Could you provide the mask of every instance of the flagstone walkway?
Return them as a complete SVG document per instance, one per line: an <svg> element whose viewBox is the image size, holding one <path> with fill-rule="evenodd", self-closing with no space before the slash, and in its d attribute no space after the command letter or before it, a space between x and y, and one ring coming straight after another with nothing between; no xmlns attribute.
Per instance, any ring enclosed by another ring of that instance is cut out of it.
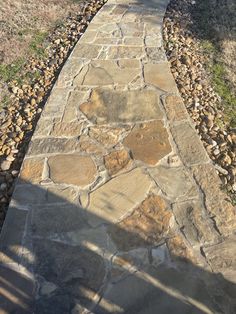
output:
<svg viewBox="0 0 236 314"><path fill-rule="evenodd" d="M204 149L179 95L162 47L162 21L168 0L109 0L95 17L78 43L59 76L39 121L21 170L1 236L0 273L0 313L72 314L99 313L155 314L178 313L236 313L236 278L236 237L234 233L236 226L235 210L221 189L219 178Z"/></svg>

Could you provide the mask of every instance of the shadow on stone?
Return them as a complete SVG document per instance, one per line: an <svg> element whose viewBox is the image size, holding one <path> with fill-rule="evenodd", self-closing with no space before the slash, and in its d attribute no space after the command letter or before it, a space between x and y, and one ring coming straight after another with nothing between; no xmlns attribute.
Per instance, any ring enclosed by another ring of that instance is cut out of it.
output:
<svg viewBox="0 0 236 314"><path fill-rule="evenodd" d="M234 304L230 303L230 298L235 297L236 289L234 284L226 279L220 274L215 274L194 264L194 261L175 253L170 244L173 235L167 233L161 226L171 215L167 205L156 199L158 196L151 196L133 211L131 215L123 219L121 223L96 216L91 209L89 210L51 193L52 203L48 203L43 200L41 204L29 204L27 209L17 205L17 198L13 198L2 232L0 242L0 312L15 314L32 313L39 314L126 313L132 314L201 313L235 313L236 309ZM104 195L107 205L110 209L112 216L113 206L112 199ZM43 195L43 188L35 185L38 195ZM27 190L29 182L21 182ZM160 220L160 213L164 218ZM96 223L94 227L91 221Z"/></svg>

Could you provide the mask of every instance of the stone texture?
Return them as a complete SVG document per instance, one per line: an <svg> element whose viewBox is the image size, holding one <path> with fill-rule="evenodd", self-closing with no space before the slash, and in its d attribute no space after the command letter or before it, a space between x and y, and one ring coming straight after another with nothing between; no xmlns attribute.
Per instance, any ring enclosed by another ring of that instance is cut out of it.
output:
<svg viewBox="0 0 236 314"><path fill-rule="evenodd" d="M67 123L75 120L78 121L77 117L77 113L79 105L85 101L87 97L87 92L81 91L74 91L70 93L65 109L63 115L63 119L62 121Z"/></svg>
<svg viewBox="0 0 236 314"><path fill-rule="evenodd" d="M173 267L161 266L157 268L150 265L144 266L133 274L126 275L125 277L112 284L108 285L99 304L94 311L97 314L120 313L151 314L156 313L161 314L172 313L185 314L220 313L220 310L212 296L212 291L209 292L206 282L203 281L204 276L199 277L194 266L189 269L178 270ZM216 280L211 279L216 285Z"/></svg>
<svg viewBox="0 0 236 314"><path fill-rule="evenodd" d="M169 167L159 166L155 168L150 168L149 171L151 175L164 194L170 199L174 201L179 200L183 200L199 196L199 193L196 185L191 177L190 173L183 167L173 168L175 167Z"/></svg>
<svg viewBox="0 0 236 314"><path fill-rule="evenodd" d="M97 141L103 145L107 147L115 146L118 142L120 138L120 136L124 130L123 128L119 128L102 126L91 126L89 129L89 136Z"/></svg>
<svg viewBox="0 0 236 314"><path fill-rule="evenodd" d="M117 91L110 89L104 89L101 88L93 90L93 91L89 102L85 103L80 106L80 110L88 117L88 119L95 123L100 124L116 122L133 122L151 119L159 119L163 117L163 115L159 106L159 98L157 92L152 90L146 90L141 93L138 91Z"/></svg>
<svg viewBox="0 0 236 314"><path fill-rule="evenodd" d="M71 232L75 230L80 230L83 228L87 227L86 221L84 217L85 215L84 210L78 206L69 203L65 204L61 204L50 205L46 203L46 204L39 206L34 206L33 211L31 225L32 223L32 231L34 236L52 237L56 234L64 233L67 232Z"/></svg>
<svg viewBox="0 0 236 314"><path fill-rule="evenodd" d="M219 235L212 222L207 215L206 211L203 205L200 201L188 201L186 202L173 204L173 208L174 214L178 223L179 227L192 246L207 245L215 243L219 240Z"/></svg>
<svg viewBox="0 0 236 314"><path fill-rule="evenodd" d="M101 47L100 46L85 44L81 44L79 41L78 43L72 54L72 58L78 58L93 59L97 57L98 57L99 53L101 49Z"/></svg>
<svg viewBox="0 0 236 314"><path fill-rule="evenodd" d="M94 226L98 225L102 223L114 223L136 206L144 199L149 190L151 186L152 182L147 175L143 173L141 169L135 169L127 173L119 176L111 180L90 194L90 203L88 209L88 217L89 223Z"/></svg>
<svg viewBox="0 0 236 314"><path fill-rule="evenodd" d="M140 65L138 61L134 60L137 63L132 63L132 67L124 68L126 67L121 68L117 62L110 60L97 60L92 62L88 65L85 65L83 69L75 78L73 82L74 86L82 85L95 86L100 86L117 84L124 85L129 84L140 72Z"/></svg>
<svg viewBox="0 0 236 314"><path fill-rule="evenodd" d="M141 205L136 208L131 215L126 218L116 225L110 226L108 230L114 242L120 251L128 251L135 248L148 246L153 245L157 245L167 234L170 228L171 223L173 216L166 203L160 196L151 195L143 201Z"/></svg>
<svg viewBox="0 0 236 314"><path fill-rule="evenodd" d="M190 117L189 116L182 100L181 97L174 95L169 95L165 97L163 101L166 111L168 119L172 122L186 120Z"/></svg>
<svg viewBox="0 0 236 314"><path fill-rule="evenodd" d="M23 210L20 210L14 207L9 207L8 210L7 216L4 223L1 233L0 240L0 263L6 264L19 263L22 255L23 249L23 243L22 243L28 212Z"/></svg>
<svg viewBox="0 0 236 314"><path fill-rule="evenodd" d="M34 248L36 263L35 272L43 278L47 278L47 281L57 284L58 288L50 298L39 298L36 302L36 313L45 313L46 309L50 313L70 313L70 310L75 306L76 300L80 300L81 304L85 305L89 304L99 290L103 282L106 273L103 259L95 253L83 247L75 246L75 247L66 245L62 243L58 243L46 240L34 240Z"/></svg>
<svg viewBox="0 0 236 314"><path fill-rule="evenodd" d="M128 59L139 59L143 56L144 52L143 48L139 47L115 46L111 46L108 50L107 58L110 59L123 59L121 58Z"/></svg>
<svg viewBox="0 0 236 314"><path fill-rule="evenodd" d="M153 85L165 91L170 92L177 92L177 88L169 67L168 63L167 62L163 63L150 63L144 64L144 73L145 83Z"/></svg>
<svg viewBox="0 0 236 314"><path fill-rule="evenodd" d="M166 57L165 52L163 49L164 48L152 47L148 47L146 48L147 60L150 62L154 63L158 63L162 61L166 61Z"/></svg>
<svg viewBox="0 0 236 314"><path fill-rule="evenodd" d="M48 136L52 128L53 122L53 118L46 118L41 117L39 121L37 123L33 136L33 138L38 137Z"/></svg>
<svg viewBox="0 0 236 314"><path fill-rule="evenodd" d="M79 136L81 131L82 125L82 124L77 121L68 123L62 122L56 122L53 126L52 130L50 133L51 136L58 137L72 137Z"/></svg>
<svg viewBox="0 0 236 314"><path fill-rule="evenodd" d="M189 123L183 123L172 127L171 130L173 137L179 151L180 156L185 164L188 165L192 165L207 162L209 159L201 141L195 130L193 128Z"/></svg>
<svg viewBox="0 0 236 314"><path fill-rule="evenodd" d="M131 150L132 156L135 159L140 160L148 164L152 165L156 165L158 161L159 161L164 157L171 152L171 148L168 137L168 134L164 126L163 122L159 121L151 121L153 122L148 122L136 125L125 139L123 143Z"/></svg>
<svg viewBox="0 0 236 314"><path fill-rule="evenodd" d="M106 154L106 151L103 146L99 143L88 137L89 136L82 135L79 139L79 148L81 152L85 152L89 154L103 155Z"/></svg>
<svg viewBox="0 0 236 314"><path fill-rule="evenodd" d="M210 216L211 216L221 234L226 235L232 234L235 229L236 225L236 212L234 207L221 189L221 182L214 168L210 163L206 165L200 165L193 168L194 176L202 191L204 195L205 204Z"/></svg>
<svg viewBox="0 0 236 314"><path fill-rule="evenodd" d="M236 258L235 260L236 252L236 244L235 246L236 236L234 235L233 235L228 238L224 240L220 243L203 249L204 252L207 258L215 272L219 272L223 274L223 276L233 283L235 284L236 282ZM236 292L236 288L234 288L234 293Z"/></svg>
<svg viewBox="0 0 236 314"><path fill-rule="evenodd" d="M126 150L119 150L121 151L116 151L112 152L104 157L104 162L109 174L111 176L116 174L123 169L123 170L128 169L131 165L132 163L129 154Z"/></svg>
<svg viewBox="0 0 236 314"><path fill-rule="evenodd" d="M65 138L45 138L39 139L35 138L37 139L32 140L29 147L28 151L28 155L38 155L56 153L63 153L74 152L79 147L79 143L77 139L73 138L69 139Z"/></svg>
<svg viewBox="0 0 236 314"><path fill-rule="evenodd" d="M9 268L2 265L0 265L0 294L1 314L10 313L29 314L33 313L33 309L32 305L34 296L34 291L35 287L34 285L34 281L23 273Z"/></svg>
<svg viewBox="0 0 236 314"><path fill-rule="evenodd" d="M53 156L48 159L48 163L50 170L50 178L56 183L63 183L76 185L80 186L84 186L90 184L95 180L97 172L96 167L91 157L85 156L81 156L77 154L70 154L66 155L61 155Z"/></svg>
<svg viewBox="0 0 236 314"><path fill-rule="evenodd" d="M190 261L196 264L196 258L195 258L192 250L188 247L183 239L180 235L175 235L175 236L168 239L167 240L166 242L172 258L173 258L173 260L177 259L183 260L187 262Z"/></svg>
<svg viewBox="0 0 236 314"><path fill-rule="evenodd" d="M38 159L34 158L32 159L25 159L22 166L20 174L20 179L25 181L26 182L35 183L39 183L41 180L44 167L44 159Z"/></svg>

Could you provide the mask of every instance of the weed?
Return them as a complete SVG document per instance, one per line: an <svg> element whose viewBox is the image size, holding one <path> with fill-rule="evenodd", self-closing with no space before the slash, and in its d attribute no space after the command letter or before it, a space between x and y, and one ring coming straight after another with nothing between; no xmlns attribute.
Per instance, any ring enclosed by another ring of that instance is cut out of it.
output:
<svg viewBox="0 0 236 314"><path fill-rule="evenodd" d="M10 64L1 64L0 67L0 80L1 78L4 82L8 82L14 79L17 79L19 74L23 67L25 63L25 59L21 58L18 58L14 63Z"/></svg>
<svg viewBox="0 0 236 314"><path fill-rule="evenodd" d="M45 49L43 44L47 36L47 32L43 32L39 31L35 33L33 38L29 46L30 52L38 57L44 57L46 53L45 54Z"/></svg>

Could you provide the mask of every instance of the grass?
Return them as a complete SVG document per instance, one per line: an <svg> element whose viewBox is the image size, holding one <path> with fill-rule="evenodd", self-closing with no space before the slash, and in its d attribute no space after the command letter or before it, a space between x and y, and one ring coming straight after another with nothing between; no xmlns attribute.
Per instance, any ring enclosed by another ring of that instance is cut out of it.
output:
<svg viewBox="0 0 236 314"><path fill-rule="evenodd" d="M207 65L208 71L211 77L212 83L217 94L221 97L224 110L224 120L226 124L233 128L236 128L236 93L232 83L229 80L230 78L226 70L226 66L224 58L224 52L222 48L222 43L225 38L228 30L228 35L232 31L234 31L235 21L235 17L233 18L232 13L228 8L231 0L229 0L225 6L219 5L217 1L213 0L198 0L197 3L192 12L193 17L195 21L194 27L197 32L200 39L202 48L209 61ZM228 72L231 71L232 75L235 75L234 70L227 67ZM222 126L222 121L218 121L219 126Z"/></svg>
<svg viewBox="0 0 236 314"><path fill-rule="evenodd" d="M39 31L35 33L31 42L29 46L29 49L32 54L38 57L45 57L45 49L44 44L43 46L45 40L47 36L47 32L45 32Z"/></svg>
<svg viewBox="0 0 236 314"><path fill-rule="evenodd" d="M25 59L23 58L17 58L14 63L8 64L1 64L0 67L0 79L4 81L4 82L8 82L14 79L17 79L25 63Z"/></svg>

